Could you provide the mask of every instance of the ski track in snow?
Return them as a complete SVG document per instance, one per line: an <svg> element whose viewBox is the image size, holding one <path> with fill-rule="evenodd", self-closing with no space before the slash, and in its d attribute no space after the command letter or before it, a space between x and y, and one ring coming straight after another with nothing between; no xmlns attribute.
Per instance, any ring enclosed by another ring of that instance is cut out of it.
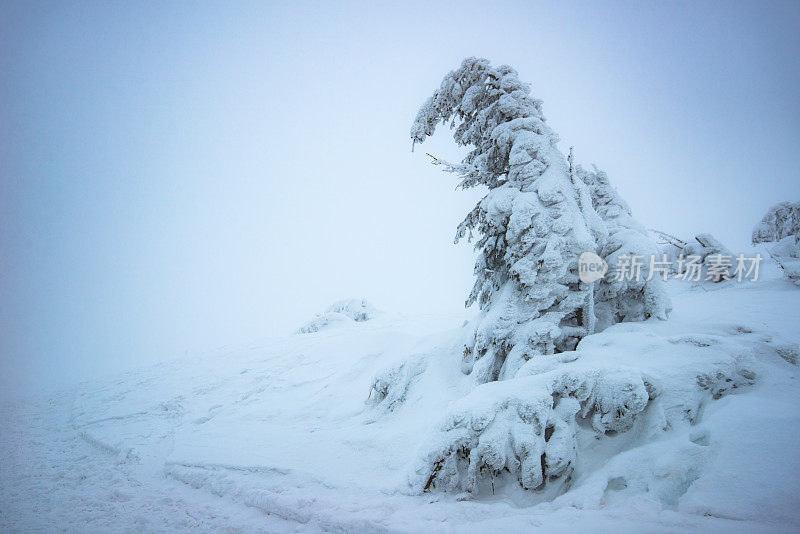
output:
<svg viewBox="0 0 800 534"><path fill-rule="evenodd" d="M585 455L607 456L590 471L577 473L574 488L553 501L527 507L508 497L482 494L472 500L441 493L414 495L403 485L423 437L438 422L443 407L469 391L468 378L458 372L459 317L413 319L382 316L367 324L336 324L313 334L292 336L200 358L172 362L83 385L58 394L0 405L0 530L14 532L177 532L181 531L260 532L435 532L518 531L539 527L555 532L591 531L596 532L796 532L800 527L797 448L800 444L796 367L768 355L758 362L762 381L702 405L696 425L626 448L614 437ZM797 343L800 294L778 275L756 285L711 289L672 284L676 322L629 327L628 332L675 334L669 343L704 347L709 338L668 328L704 323L716 333L736 325L751 325ZM389 413L366 401L373 376L396 363L412 360L428 367L423 374L410 373L411 383Z"/></svg>
<svg viewBox="0 0 800 534"><path fill-rule="evenodd" d="M72 394L62 394L34 404L5 405L2 409L3 432L0 447L5 466L0 470L0 530L15 532L175 532L183 531L256 532L304 532L301 528L278 518L233 506L223 501L189 490L185 486L157 477L141 476L136 462L73 426L71 420Z"/></svg>

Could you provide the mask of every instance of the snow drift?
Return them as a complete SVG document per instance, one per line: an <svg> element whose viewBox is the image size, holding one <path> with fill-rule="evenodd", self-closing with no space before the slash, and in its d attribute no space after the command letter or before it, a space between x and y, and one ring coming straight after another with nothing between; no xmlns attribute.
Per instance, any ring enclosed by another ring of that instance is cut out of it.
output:
<svg viewBox="0 0 800 534"><path fill-rule="evenodd" d="M712 291L676 280L667 285L676 308L670 320L621 323L581 341L576 350L533 359L520 368L516 379L479 385L461 372L457 352L469 330L461 326L467 314L399 319L380 314L365 322L350 320L332 328L229 349L86 384L59 396L3 408L2 452L7 460L0 471L0 525L9 530L84 530L89 523L104 531L209 529L236 526L243 530L400 532L517 531L535 526L551 530L793 532L800 528L800 466L795 458L800 442L800 392L797 379L798 293L774 265L766 266L760 281L726 285ZM375 381L391 368L403 379Z"/></svg>

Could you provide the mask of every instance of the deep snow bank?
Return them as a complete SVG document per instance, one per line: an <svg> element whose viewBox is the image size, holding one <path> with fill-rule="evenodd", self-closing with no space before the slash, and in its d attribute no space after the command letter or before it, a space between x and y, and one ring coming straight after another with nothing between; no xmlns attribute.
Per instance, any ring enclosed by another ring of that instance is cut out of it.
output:
<svg viewBox="0 0 800 534"><path fill-rule="evenodd" d="M583 340L575 352L530 361L519 371L520 380L477 386L460 368L459 354L466 331L460 327L466 316L399 318L378 314L368 321L347 320L333 328L157 366L77 388L66 418L67 430L137 483L140 492L162 494L177 484L199 498L270 513L305 531L440 531L513 530L540 527L557 532L586 530L603 531L796 531L800 526L800 461L800 392L795 347L800 337L800 292L774 268L757 282L703 288L672 281L668 286L676 309L669 321L620 324ZM18 491L11 495L5 487L2 502L41 494L23 491L25 476L12 476ZM254 521L249 527L277 530ZM73 462L66 451L58 462Z"/></svg>

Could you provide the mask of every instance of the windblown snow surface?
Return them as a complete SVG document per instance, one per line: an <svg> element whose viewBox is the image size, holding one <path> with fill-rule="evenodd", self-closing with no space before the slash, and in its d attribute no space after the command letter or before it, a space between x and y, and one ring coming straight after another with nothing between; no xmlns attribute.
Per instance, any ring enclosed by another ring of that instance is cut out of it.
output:
<svg viewBox="0 0 800 534"><path fill-rule="evenodd" d="M796 347L800 337L800 292L772 265L763 265L759 282L696 285L674 280L667 285L675 306L669 321L619 324L583 340L576 351L527 364L524 381L479 385L461 372L459 359L465 337L464 316L402 317L373 311L370 320L319 321L317 330L133 371L114 379L82 384L72 390L4 404L0 410L0 531L95 532L214 530L229 532L482 532L542 529L549 532L796 532L800 530L800 389ZM577 455L570 481L555 490L523 491L514 480L497 480L494 490L484 482L472 493L423 489L426 459L454 430L453 414L498 410L497 400L535 396L562 374L600 377L613 383L635 377L653 386L627 432L599 432L578 416ZM376 376L391 379L373 390Z"/></svg>

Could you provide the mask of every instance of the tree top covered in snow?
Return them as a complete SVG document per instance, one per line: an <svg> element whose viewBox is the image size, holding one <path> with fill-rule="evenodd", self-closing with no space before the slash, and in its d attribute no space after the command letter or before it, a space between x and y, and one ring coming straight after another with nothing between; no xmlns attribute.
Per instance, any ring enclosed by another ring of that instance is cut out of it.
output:
<svg viewBox="0 0 800 534"><path fill-rule="evenodd" d="M453 136L458 145L475 147L460 165L450 167L462 177L461 187L470 187L481 184L494 188L509 180L527 176L509 175L510 167L531 162L532 158L525 151L543 142L554 146L560 139L546 124L542 111L542 101L530 96L530 86L520 81L515 70L509 66L491 67L489 60L473 57L464 60L459 69L450 72L443 80L441 85L419 110L411 130L413 143L421 143L435 131L436 127L449 121L455 129ZM521 130L530 132L525 138L526 143L517 144L513 142ZM542 172L543 163L527 170Z"/></svg>

